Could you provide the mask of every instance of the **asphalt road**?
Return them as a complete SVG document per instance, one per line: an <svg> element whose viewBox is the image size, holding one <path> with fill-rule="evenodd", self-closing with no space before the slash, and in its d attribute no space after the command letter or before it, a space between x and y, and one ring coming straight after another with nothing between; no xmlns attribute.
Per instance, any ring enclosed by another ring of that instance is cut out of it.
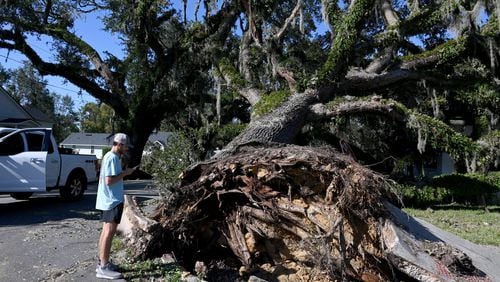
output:
<svg viewBox="0 0 500 282"><path fill-rule="evenodd" d="M95 267L97 259L97 243L101 227L99 220L99 212L95 210L96 183L90 184L82 200L75 202L64 202L58 197L58 193L40 194L35 194L28 200L16 200L7 195L0 195L0 281L102 281L95 277ZM152 182L145 180L125 181L125 193L134 195L141 198L157 197L155 193L146 188Z"/></svg>

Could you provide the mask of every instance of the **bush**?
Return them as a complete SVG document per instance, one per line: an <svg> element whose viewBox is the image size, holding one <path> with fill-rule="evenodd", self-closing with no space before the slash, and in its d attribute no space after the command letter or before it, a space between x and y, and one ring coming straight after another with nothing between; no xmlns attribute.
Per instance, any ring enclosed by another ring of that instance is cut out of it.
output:
<svg viewBox="0 0 500 282"><path fill-rule="evenodd" d="M448 200L451 194L449 190L445 188L439 187L426 186L422 187L417 187L413 185L407 184L399 184L396 186L400 195L405 206L410 207L427 207L436 204L442 203Z"/></svg>
<svg viewBox="0 0 500 282"><path fill-rule="evenodd" d="M180 173L190 165L198 160L197 155L193 141L184 132L178 132L169 138L167 143L163 149L157 148L153 149L151 153L143 157L142 160L141 169L153 176L154 181L160 195L165 199L166 199L172 196L173 189L178 186L180 182L179 177Z"/></svg>
<svg viewBox="0 0 500 282"><path fill-rule="evenodd" d="M478 173L456 174L442 175L434 177L431 182L432 187L442 187L450 190L450 191L453 196L464 197L469 197L482 196L500 191L500 172L493 172L495 173L483 174Z"/></svg>
<svg viewBox="0 0 500 282"><path fill-rule="evenodd" d="M215 133L212 139L212 146L217 147L221 148L227 144L243 131L247 125L245 124L228 124L223 126L222 126L215 129Z"/></svg>
<svg viewBox="0 0 500 282"><path fill-rule="evenodd" d="M474 173L441 175L434 177L428 185L421 187L409 184L398 184L396 187L402 199L405 206L412 207L426 207L437 204L444 204L453 201L470 203L481 199L481 197L500 192L500 172L491 172L487 174ZM495 203L495 197L488 197L491 202Z"/></svg>

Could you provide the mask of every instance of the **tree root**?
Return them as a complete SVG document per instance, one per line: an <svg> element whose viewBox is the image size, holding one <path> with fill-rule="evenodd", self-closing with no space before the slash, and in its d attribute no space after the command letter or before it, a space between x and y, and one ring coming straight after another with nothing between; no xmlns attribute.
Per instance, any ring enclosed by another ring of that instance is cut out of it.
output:
<svg viewBox="0 0 500 282"><path fill-rule="evenodd" d="M396 199L384 177L358 164L351 159L329 148L314 148L289 145L239 148L235 154L220 160L199 164L184 172L176 201L159 206L153 218L162 226L162 236L150 241L157 246L162 246L164 252L171 251L189 268L197 260L221 259L229 253L233 254L247 270L261 269L265 264L273 267L294 265L288 275L302 273L303 277L314 275L316 280L329 281L341 279L367 281L378 281L422 279L428 277L428 281L468 277L487 280L486 276L466 261L464 254L453 249L439 248L448 251L437 256L428 255L421 261L415 261L408 253L418 255L436 244L431 242L424 246L418 243L393 223L387 203ZM434 267L429 268L428 264L439 265L447 271L445 276ZM152 248L144 248L136 254L143 256L151 255L144 251ZM412 242L403 244L405 252L401 251L402 242ZM448 263L440 263L444 257Z"/></svg>

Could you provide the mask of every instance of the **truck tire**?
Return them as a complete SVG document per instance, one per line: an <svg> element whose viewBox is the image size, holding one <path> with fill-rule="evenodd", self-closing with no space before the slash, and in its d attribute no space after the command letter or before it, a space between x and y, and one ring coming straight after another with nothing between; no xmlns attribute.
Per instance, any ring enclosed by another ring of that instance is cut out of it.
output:
<svg viewBox="0 0 500 282"><path fill-rule="evenodd" d="M86 178L84 174L80 172L72 172L69 176L67 180L66 185L60 188L60 195L63 200L73 201L81 199L83 196L84 192L87 188L87 182Z"/></svg>
<svg viewBox="0 0 500 282"><path fill-rule="evenodd" d="M10 196L15 199L18 200L26 200L32 196L34 194L31 192L18 192L16 193L11 193Z"/></svg>

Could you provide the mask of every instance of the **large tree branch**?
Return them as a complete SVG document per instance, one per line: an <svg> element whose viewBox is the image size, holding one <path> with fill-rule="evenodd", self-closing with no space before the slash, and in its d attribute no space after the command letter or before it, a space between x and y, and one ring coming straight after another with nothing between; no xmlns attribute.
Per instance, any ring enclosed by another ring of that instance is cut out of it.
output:
<svg viewBox="0 0 500 282"><path fill-rule="evenodd" d="M244 0L240 2L246 12L246 14L248 21L248 31L251 36L255 42L258 46L261 46L261 40L262 34L261 30L257 28L257 26L253 12L251 4L248 0Z"/></svg>
<svg viewBox="0 0 500 282"><path fill-rule="evenodd" d="M308 90L303 93L292 95L283 103L269 113L260 117L253 119L243 132L231 141L217 157L221 157L244 143L253 142L269 142L290 143L295 137L302 127L305 121L304 117L309 111L309 107L314 101L318 101L317 92L313 90Z"/></svg>
<svg viewBox="0 0 500 282"><path fill-rule="evenodd" d="M287 81L288 85L289 88L292 93L295 93L297 89L297 83L294 77L294 75L292 71L282 66L282 65L277 57L276 51L270 50L271 62L274 71L281 77Z"/></svg>
<svg viewBox="0 0 500 282"><path fill-rule="evenodd" d="M272 37L274 41L278 42L282 37L284 33L292 21L297 15L297 14L300 10L302 6L302 0L298 0L296 5L289 16L285 21L283 25Z"/></svg>
<svg viewBox="0 0 500 282"><path fill-rule="evenodd" d="M444 64L458 59L462 59L463 54L469 50L467 48L471 38L466 36L451 40L438 46L432 50L416 55L404 57L400 67L403 69L416 69Z"/></svg>
<svg viewBox="0 0 500 282"><path fill-rule="evenodd" d="M319 104L311 105L308 117L311 121L335 119L340 116L358 114L373 113L385 116L397 122L405 125L405 128L415 136L426 136L426 138L418 138L418 148L421 153L425 152L425 147L429 145L434 148L448 153L453 156L455 160L464 159L468 155L481 152L481 148L478 143L463 135L457 132L451 127L440 120L417 112L406 107L400 103L390 100L384 100L377 96L373 96L371 100L342 101L328 105Z"/></svg>
<svg viewBox="0 0 500 282"><path fill-rule="evenodd" d="M242 77L240 73L227 58L224 58L219 61L218 70L222 77L226 82L228 86L235 90L243 97L253 106L259 102L262 97L262 94L260 90L251 86L247 86L246 80Z"/></svg>
<svg viewBox="0 0 500 282"><path fill-rule="evenodd" d="M19 33L32 32L44 35L50 36L55 39L60 40L75 48L90 59L88 60L94 65L95 69L104 80L111 91L119 95L126 93L124 86L120 84L118 79L116 79L114 74L109 67L101 58L97 51L91 46L80 38L67 30L59 24L58 25L52 24L37 24L33 22L26 23L18 19L13 19L12 23L15 27L18 34L14 35L16 41L23 45L27 45L24 39L21 39L23 35ZM24 54L23 47L18 50Z"/></svg>
<svg viewBox="0 0 500 282"><path fill-rule="evenodd" d="M251 31L250 26L243 34L241 40L240 39L239 54L239 70L243 77L246 81L252 81L252 75L251 73L249 64L251 60L250 50L250 46L252 39Z"/></svg>
<svg viewBox="0 0 500 282"><path fill-rule="evenodd" d="M85 70L81 68L72 67L59 64L50 63L46 62L29 46L20 30L17 30L7 35L9 33L4 30L0 35L2 39L6 38L13 40L14 44L12 45L13 49L17 50L24 54L39 71L43 75L54 75L63 77L77 86L89 92L93 96L113 106L114 109L124 117L128 117L128 112L121 99L114 99L112 93L103 89L93 80L95 76L91 70Z"/></svg>
<svg viewBox="0 0 500 282"><path fill-rule="evenodd" d="M382 48L381 54L370 63L365 70L366 72L373 73L378 73L384 69L391 62L393 58L397 43L400 41L399 31L397 27L399 23L399 18L393 8L391 4L388 0L380 0L379 4L388 30L392 33L396 35L397 39L394 43L389 46Z"/></svg>
<svg viewBox="0 0 500 282"><path fill-rule="evenodd" d="M464 37L452 40L439 46L434 49L418 55L404 57L402 62L385 72L379 74L375 73L369 73L363 70L351 69L345 76L343 80L338 83L329 84L322 87L319 93L322 101L326 101L335 96L338 91L362 91L378 89L382 87L386 87L404 80L417 80L424 79L435 82L442 85L450 82L440 79L439 76L429 74L424 72L432 67L452 61L462 59L470 40L470 37Z"/></svg>
<svg viewBox="0 0 500 282"><path fill-rule="evenodd" d="M406 120L406 115L401 112L395 105L393 102L381 102L380 97L375 96L370 100L365 100L347 101L339 103L334 106L329 106L319 103L310 106L310 114L307 119L311 121L319 120L332 119L340 116L361 113L375 113L382 114L391 118L396 121L403 122Z"/></svg>
<svg viewBox="0 0 500 282"><path fill-rule="evenodd" d="M247 88L243 88L238 90L238 93L243 97L249 102L251 106L253 106L259 102L261 100L262 96L262 91L258 90L260 89L254 88L249 87Z"/></svg>
<svg viewBox="0 0 500 282"><path fill-rule="evenodd" d="M401 36L408 37L424 33L433 28L442 24L441 5L432 4L423 9L419 13L412 15L408 18L401 20L399 27L401 34ZM446 3L444 0L442 3Z"/></svg>
<svg viewBox="0 0 500 282"><path fill-rule="evenodd" d="M33 31L48 35L58 39L62 40L72 46L77 47L80 52L89 58L93 65L94 65L95 69L106 82L107 86L110 88L113 93L120 95L126 93L124 86L120 84L118 79L116 79L114 74L109 67L108 64L103 61L99 54L94 48L74 34L64 29L48 25L42 28L34 28ZM26 30L26 26L22 25L23 29Z"/></svg>
<svg viewBox="0 0 500 282"><path fill-rule="evenodd" d="M359 32L359 28L364 22L373 5L373 0L354 0L351 5L351 8L342 22L341 20L336 28L336 34L326 62L322 68L315 83L320 86L337 81L344 76L347 70L349 60L352 56Z"/></svg>
<svg viewBox="0 0 500 282"><path fill-rule="evenodd" d="M380 0L380 5L386 24L388 28L395 27L398 23L399 25L399 17L394 10L391 4L388 0Z"/></svg>
<svg viewBox="0 0 500 282"><path fill-rule="evenodd" d="M207 19L207 25L208 29L206 33L209 37L211 42L217 42L220 44L217 46L223 46L239 15L242 11L238 1L232 1L230 2L226 2L220 10L214 15Z"/></svg>

